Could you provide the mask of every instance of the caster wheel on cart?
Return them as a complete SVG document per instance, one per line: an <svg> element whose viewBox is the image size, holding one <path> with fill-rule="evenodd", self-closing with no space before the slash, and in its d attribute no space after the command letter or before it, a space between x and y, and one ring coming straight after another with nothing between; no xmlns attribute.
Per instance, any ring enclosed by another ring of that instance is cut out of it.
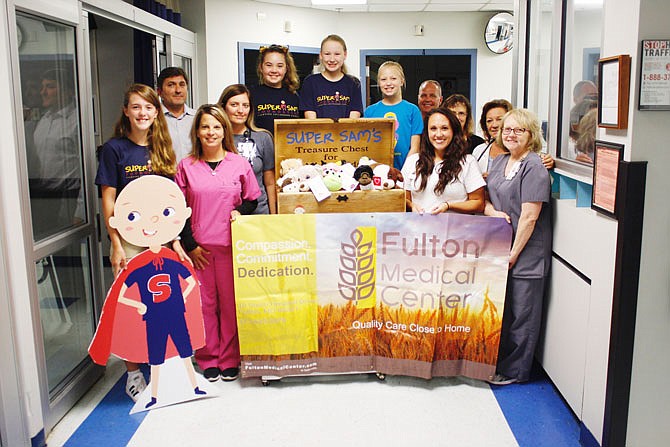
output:
<svg viewBox="0 0 670 447"><path fill-rule="evenodd" d="M384 382L386 377L384 373L377 372L376 375L378 379L379 380Z"/></svg>
<svg viewBox="0 0 670 447"><path fill-rule="evenodd" d="M270 381L266 379L261 379L262 386L266 387L270 385Z"/></svg>

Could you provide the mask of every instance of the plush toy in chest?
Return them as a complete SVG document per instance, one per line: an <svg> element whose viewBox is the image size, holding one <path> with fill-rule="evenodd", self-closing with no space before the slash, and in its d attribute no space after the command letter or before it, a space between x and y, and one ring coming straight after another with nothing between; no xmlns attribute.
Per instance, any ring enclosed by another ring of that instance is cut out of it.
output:
<svg viewBox="0 0 670 447"><path fill-rule="evenodd" d="M362 212L405 212L405 196L399 171L393 168L394 121L390 119L341 119L337 122L327 119L307 120L275 120L275 171L277 179L279 213L339 213Z"/></svg>

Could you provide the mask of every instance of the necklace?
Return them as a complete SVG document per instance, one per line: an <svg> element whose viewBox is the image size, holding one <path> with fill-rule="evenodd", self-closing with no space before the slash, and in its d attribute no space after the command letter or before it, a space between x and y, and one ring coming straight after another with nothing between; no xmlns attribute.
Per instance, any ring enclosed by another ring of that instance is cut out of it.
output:
<svg viewBox="0 0 670 447"><path fill-rule="evenodd" d="M223 157L219 160L215 162L216 161L211 161L205 160L205 161L210 168L211 172L211 175L214 176L216 175L216 170L223 160L225 159L226 154L224 151Z"/></svg>
<svg viewBox="0 0 670 447"><path fill-rule="evenodd" d="M208 162L208 164L210 167L211 171L211 175L214 176L216 175L216 170L220 164L222 160L220 160L216 162L216 164L212 167L213 166L209 163L214 163L212 162Z"/></svg>

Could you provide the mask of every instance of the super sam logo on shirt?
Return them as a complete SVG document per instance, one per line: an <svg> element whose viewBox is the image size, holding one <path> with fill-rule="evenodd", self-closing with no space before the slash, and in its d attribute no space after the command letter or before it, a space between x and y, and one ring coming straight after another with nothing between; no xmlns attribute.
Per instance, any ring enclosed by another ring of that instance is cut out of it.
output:
<svg viewBox="0 0 670 447"><path fill-rule="evenodd" d="M152 174L151 161L149 160L145 165L141 165L137 164L125 166L124 171L125 178L129 181L133 179L136 179L143 175Z"/></svg>
<svg viewBox="0 0 670 447"><path fill-rule="evenodd" d="M278 113L282 115L298 117L299 113L298 107L293 105L288 104L283 100L278 104L270 104L272 103L259 104L257 107L257 116L261 116L272 115Z"/></svg>
<svg viewBox="0 0 670 447"><path fill-rule="evenodd" d="M316 98L317 105L321 106L324 105L348 105L351 100L351 96L341 95L338 91L333 95L321 95Z"/></svg>

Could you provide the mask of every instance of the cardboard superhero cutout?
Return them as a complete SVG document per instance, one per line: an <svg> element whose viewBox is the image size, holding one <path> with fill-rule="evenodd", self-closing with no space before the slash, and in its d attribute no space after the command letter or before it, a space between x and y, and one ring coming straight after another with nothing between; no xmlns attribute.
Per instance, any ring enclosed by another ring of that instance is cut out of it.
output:
<svg viewBox="0 0 670 447"><path fill-rule="evenodd" d="M134 363L151 363L151 382L131 412L155 408L208 395L207 383L202 377L196 378L191 359L193 352L206 344L198 283L194 268L187 262L182 262L174 251L163 246L178 236L191 213L178 186L167 178L153 175L146 175L128 184L117 197L110 223L124 240L134 245L148 249L131 258L115 279L108 293L96 332L89 348L89 354L95 363L105 366L110 354ZM159 374L160 366L173 357L181 357L187 381L181 380L186 388L186 393L164 393L163 390L173 390L180 374L171 366ZM159 390L158 377L164 385Z"/></svg>

